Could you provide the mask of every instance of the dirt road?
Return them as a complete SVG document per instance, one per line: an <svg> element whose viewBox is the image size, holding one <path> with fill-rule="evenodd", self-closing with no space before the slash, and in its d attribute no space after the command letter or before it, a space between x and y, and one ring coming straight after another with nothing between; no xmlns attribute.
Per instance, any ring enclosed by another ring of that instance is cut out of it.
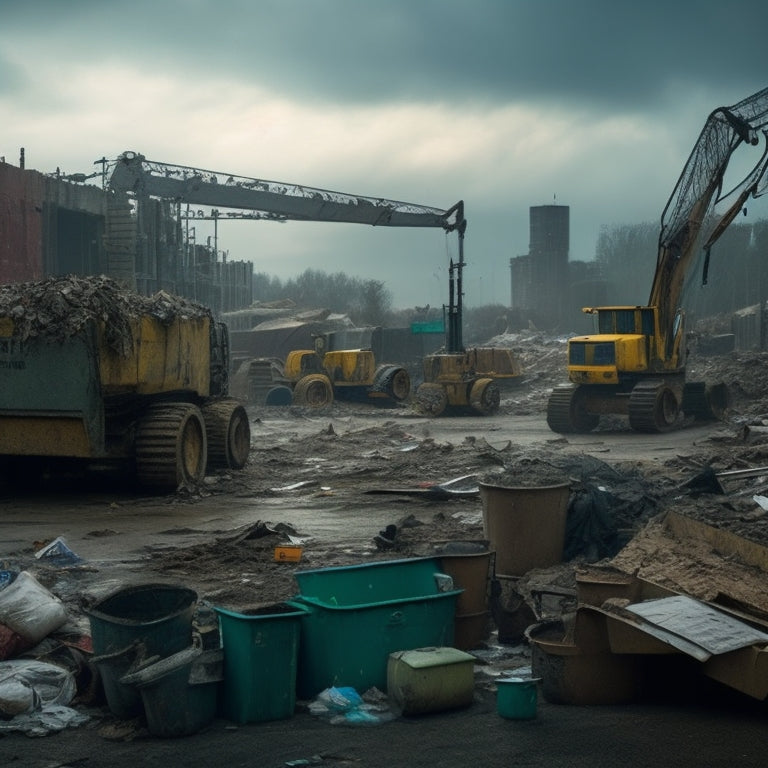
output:
<svg viewBox="0 0 768 768"><path fill-rule="evenodd" d="M425 419L402 409L385 410L340 406L324 413L278 408L251 411L253 454L244 472L211 477L199 493L150 498L109 482L86 491L80 480L53 481L32 491L4 493L0 535L0 559L8 568L31 567L75 612L82 603L129 581L164 580L191 586L201 597L226 605L246 598L281 599L294 595L293 569L366 561L375 558L426 554L434 540L483 537L482 508L478 497L436 498L417 493L427 486L471 474L484 479L520 463L530 472L578 467L598 478L603 468L645 478L639 506L650 509L705 461L732 454L734 425L695 426L661 435L638 435L622 427L566 439L549 431L541 411L523 413L509 402L495 418ZM564 707L541 702L536 721L511 722L498 717L492 685L479 686L471 708L457 712L405 719L367 729L331 726L304 712L287 721L238 727L219 719L204 733L171 742L152 738L135 723L121 730L104 710L90 710L91 722L47 739L31 740L19 733L0 737L0 764L21 766L80 765L212 765L225 757L232 765L431 766L458 768L472 762L491 766L764 765L764 705L718 688L714 696L688 687L688 681L673 681L651 701L623 707ZM298 566L273 563L273 540L241 539L260 520L304 541L304 557ZM49 568L33 558L37 545L61 535L84 562L71 572ZM400 550L380 552L372 539L386 524L407 520ZM512 650L516 666L525 661L525 648Z"/></svg>
<svg viewBox="0 0 768 768"><path fill-rule="evenodd" d="M495 464L480 462L466 447L482 441L498 452L511 444L520 450L541 448L597 457L602 461L659 464L681 453L695 454L723 430L719 424L692 427L660 435L644 435L625 430L573 436L566 439L550 431L541 415L501 415L491 419L474 417L427 419L405 412L358 409L350 416L347 408L319 416L284 408L260 409L252 422L253 455L242 477L209 478L210 483L198 496L145 497L119 487L84 492L83 481L51 486L50 491L8 491L4 497L0 556L28 552L34 542L64 536L71 548L89 563L141 560L149 546L182 546L258 521L287 522L317 542L368 541L392 515L393 506L423 507L429 515L438 509L434 501L426 505L400 498L362 496L370 486L387 487L402 485L402 481L441 483L472 470L489 471ZM398 477L396 470L411 449L419 456L414 478ZM298 483L307 483L302 489L277 491ZM470 507L477 516L481 511L477 498Z"/></svg>

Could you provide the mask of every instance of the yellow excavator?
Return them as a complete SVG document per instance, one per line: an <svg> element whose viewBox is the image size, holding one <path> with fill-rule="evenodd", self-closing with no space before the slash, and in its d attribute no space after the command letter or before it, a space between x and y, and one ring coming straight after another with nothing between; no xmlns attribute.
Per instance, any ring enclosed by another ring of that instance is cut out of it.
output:
<svg viewBox="0 0 768 768"><path fill-rule="evenodd" d="M685 374L686 353L684 313L680 306L686 276L704 238L704 280L706 284L710 249L741 210L749 197L757 198L765 192L768 157L765 128L768 123L768 87L729 107L720 107L711 112L662 214L657 265L647 306L609 306L584 309L597 317L597 333L571 338L568 343L568 383L554 388L547 405L547 423L557 433L585 433L597 427L601 414L627 415L632 429L642 432L664 432L676 427L681 412L699 418L717 418L727 405L727 393L722 385L708 387L702 382L687 382ZM734 151L740 147L758 147L763 144L758 161L733 189L723 193L724 176ZM715 216L715 206L726 199L732 200L724 214Z"/></svg>

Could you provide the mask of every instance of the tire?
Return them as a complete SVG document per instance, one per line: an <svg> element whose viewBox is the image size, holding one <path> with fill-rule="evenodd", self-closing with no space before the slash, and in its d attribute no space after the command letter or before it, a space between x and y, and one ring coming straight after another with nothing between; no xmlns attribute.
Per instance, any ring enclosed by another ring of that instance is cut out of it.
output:
<svg viewBox="0 0 768 768"><path fill-rule="evenodd" d="M278 385L271 388L267 393L264 401L264 405L269 406L287 406L291 404L293 400L293 393L290 387L283 385Z"/></svg>
<svg viewBox="0 0 768 768"><path fill-rule="evenodd" d="M492 415L498 411L500 400L500 392L498 387L492 379L488 378L484 378L478 380L473 383L470 391L469 400L470 408L475 412L483 416Z"/></svg>
<svg viewBox="0 0 768 768"><path fill-rule="evenodd" d="M203 409L208 447L208 468L242 469L246 464L250 450L250 429L249 420L244 407L232 398L208 404Z"/></svg>
<svg viewBox="0 0 768 768"><path fill-rule="evenodd" d="M417 390L415 400L416 407L419 412L432 417L440 416L446 409L448 405L448 399L446 391L441 385L433 383L422 383Z"/></svg>
<svg viewBox="0 0 768 768"><path fill-rule="evenodd" d="M197 406L185 403L151 405L137 427L135 453L137 478L140 484L157 490L194 489L203 481L207 462L207 438L203 414Z"/></svg>
<svg viewBox="0 0 768 768"><path fill-rule="evenodd" d="M381 365L376 371L374 376L373 389L377 392L381 392L394 401L401 402L407 399L410 394L411 386L410 375L406 369L395 365Z"/></svg>
<svg viewBox="0 0 768 768"><path fill-rule="evenodd" d="M330 405L333 401L333 389L329 378L323 374L310 374L300 379L296 384L293 393L293 398L294 404L312 407L324 407Z"/></svg>

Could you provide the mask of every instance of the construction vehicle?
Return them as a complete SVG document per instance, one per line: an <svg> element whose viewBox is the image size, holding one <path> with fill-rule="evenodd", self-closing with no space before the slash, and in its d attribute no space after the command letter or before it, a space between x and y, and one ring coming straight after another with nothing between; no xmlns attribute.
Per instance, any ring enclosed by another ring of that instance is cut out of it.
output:
<svg viewBox="0 0 768 768"><path fill-rule="evenodd" d="M0 457L11 478L18 473L31 478L51 467L76 464L86 469L131 466L140 485L159 491L196 487L210 468L240 469L246 464L250 448L250 429L247 415L241 403L227 396L229 352L226 326L215 322L206 308L162 292L151 298L121 289L111 278L64 278L0 286Z"/></svg>
<svg viewBox="0 0 768 768"><path fill-rule="evenodd" d="M718 418L727 406L727 392L723 384L710 387L703 382L687 382L685 374L686 352L684 312L680 305L687 275L696 257L703 253L703 280L706 284L710 249L741 210L749 197L757 198L765 192L768 148L764 147L755 165L733 189L723 193L724 176L732 156L739 146L757 147L768 123L768 88L731 106L718 108L710 114L662 214L656 269L647 306L609 306L583 309L596 316L598 333L571 338L568 343L568 384L555 387L548 401L547 420L549 427L558 433L589 432L597 426L601 414L627 415L631 428L643 432L666 432L677 425L681 413L704 419ZM715 206L725 199L733 200L722 215L715 216Z"/></svg>
<svg viewBox="0 0 768 768"><path fill-rule="evenodd" d="M465 350L462 341L462 271L464 267L463 243L466 226L463 200L446 210L380 198L364 197L292 184L268 181L147 160L142 154L126 151L116 161L109 180L109 189L135 197L139 218L146 198L157 197L174 201L176 205L208 205L234 209L251 209L244 217L259 219L341 222L394 227L438 227L448 232L457 231L459 239L459 260L451 263L450 296L445 352L424 359L424 382L417 391L417 401L424 412L439 416L448 407L489 414L497 410L500 396L496 378L520 376L519 365L514 361L510 350ZM341 371L340 386L349 389L380 386L373 381L370 361L356 363L348 356L330 363L334 371ZM324 366L306 374L311 377L293 394L308 403L329 398L326 382L316 377L328 375L319 370ZM401 374L383 384L395 394L403 390L403 378ZM296 369L289 365L286 375L290 378L302 370L299 364ZM217 208L214 218L218 220L222 215Z"/></svg>
<svg viewBox="0 0 768 768"><path fill-rule="evenodd" d="M288 405L293 404L317 407L327 406L335 400L372 401L377 404L389 405L406 401L410 394L410 374L404 366L390 364L377 364L374 346L381 347L381 327L369 327L310 333L314 349L291 349L283 359L272 357L249 358L240 363L232 377L231 391L254 405ZM361 345L353 348L346 346L355 342Z"/></svg>
<svg viewBox="0 0 768 768"><path fill-rule="evenodd" d="M290 382L293 389L293 404L319 407L328 405L335 399L361 401L372 399L384 403L396 403L405 401L410 396L410 375L405 368L391 364L377 364L372 349L326 350L324 336L317 336L315 350L292 350L286 358L284 369L285 379Z"/></svg>
<svg viewBox="0 0 768 768"><path fill-rule="evenodd" d="M499 381L517 381L522 375L521 366L509 348L482 347L468 348L463 347L462 330L463 297L462 274L465 265L463 251L463 228L460 232L458 262L451 260L449 268L449 305L443 309L446 316L446 350L425 356L423 363L423 381L417 389L415 397L417 408L427 415L438 416L444 413L473 413L479 415L491 415L497 412L500 402Z"/></svg>

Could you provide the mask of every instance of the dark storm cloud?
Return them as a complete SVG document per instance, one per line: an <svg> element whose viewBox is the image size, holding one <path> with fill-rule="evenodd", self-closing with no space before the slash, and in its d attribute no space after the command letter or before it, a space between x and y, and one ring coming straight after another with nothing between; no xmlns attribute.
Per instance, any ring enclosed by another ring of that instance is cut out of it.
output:
<svg viewBox="0 0 768 768"><path fill-rule="evenodd" d="M667 88L699 85L715 92L748 93L761 87L764 76L764 34L768 5L759 0L737 2L633 3L609 0L395 0L375 3L362 0L136 0L127 4L90 0L12 0L3 12L5 35L22 31L56 37L75 60L81 57L130 57L132 61L188 73L190 89L196 75L225 75L235 81L258 82L295 98L370 103L393 100L506 102L521 101L596 106L612 104L630 112L661 101Z"/></svg>

